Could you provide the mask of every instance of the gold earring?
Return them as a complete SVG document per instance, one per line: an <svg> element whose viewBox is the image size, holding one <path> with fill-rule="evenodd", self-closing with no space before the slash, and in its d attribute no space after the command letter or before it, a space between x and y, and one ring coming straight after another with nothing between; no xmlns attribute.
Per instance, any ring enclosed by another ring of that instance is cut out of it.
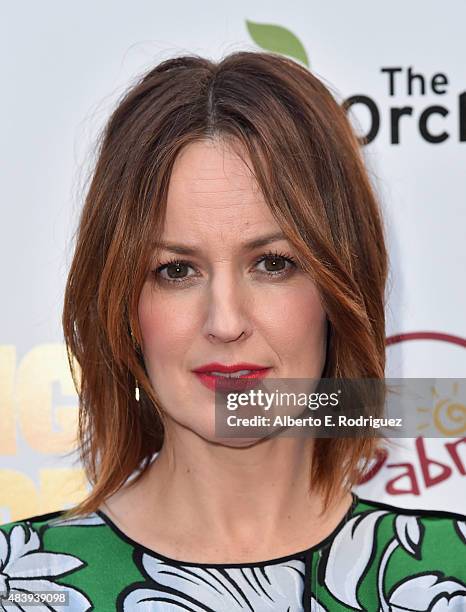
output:
<svg viewBox="0 0 466 612"><path fill-rule="evenodd" d="M135 398L138 403L140 400L140 391L138 383L138 381L135 377ZM134 335L130 326L130 333L133 344L136 351L138 351L138 345Z"/></svg>

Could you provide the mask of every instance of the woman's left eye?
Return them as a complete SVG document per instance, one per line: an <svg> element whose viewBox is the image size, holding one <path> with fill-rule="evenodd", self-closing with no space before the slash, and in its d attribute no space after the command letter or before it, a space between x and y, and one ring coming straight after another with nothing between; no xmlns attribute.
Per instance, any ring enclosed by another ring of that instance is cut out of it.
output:
<svg viewBox="0 0 466 612"><path fill-rule="evenodd" d="M263 272L271 276L279 276L288 273L291 269L296 267L295 260L290 256L274 252L275 253L268 253L263 255L256 261L255 265L259 267L260 263L265 265L265 270L260 270Z"/></svg>

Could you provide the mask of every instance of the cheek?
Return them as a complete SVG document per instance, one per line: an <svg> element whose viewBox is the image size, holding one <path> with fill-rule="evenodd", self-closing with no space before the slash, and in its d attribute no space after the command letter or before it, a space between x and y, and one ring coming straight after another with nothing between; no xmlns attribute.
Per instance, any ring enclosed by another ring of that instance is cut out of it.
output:
<svg viewBox="0 0 466 612"><path fill-rule="evenodd" d="M187 339L191 337L194 318L189 308L183 309L179 304L175 305L169 295L154 290L150 283L146 283L143 288L139 299L138 310L139 321L142 337L142 348L147 362L157 358L161 365L169 361L171 356L177 358L185 351Z"/></svg>
<svg viewBox="0 0 466 612"><path fill-rule="evenodd" d="M261 312L260 317L262 329L267 330L267 337L273 338L281 353L295 354L301 351L317 350L321 348L326 336L326 314L321 304L318 290L310 280L304 279L303 281L287 287L273 296L264 296L261 302Z"/></svg>
<svg viewBox="0 0 466 612"><path fill-rule="evenodd" d="M319 345L326 332L326 314L322 306L318 292L316 288L313 286L302 293L297 300L296 308L290 318L290 324L293 328L296 335L301 335L308 342L311 340Z"/></svg>

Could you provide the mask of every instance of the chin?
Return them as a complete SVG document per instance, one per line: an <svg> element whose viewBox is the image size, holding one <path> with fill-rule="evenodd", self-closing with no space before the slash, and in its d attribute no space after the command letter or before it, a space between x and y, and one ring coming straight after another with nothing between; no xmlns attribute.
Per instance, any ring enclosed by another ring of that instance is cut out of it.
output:
<svg viewBox="0 0 466 612"><path fill-rule="evenodd" d="M226 447L231 448L248 448L254 446L264 440L264 439L269 436L250 438L243 438L239 437L223 438L215 437L208 438L208 441L217 445Z"/></svg>

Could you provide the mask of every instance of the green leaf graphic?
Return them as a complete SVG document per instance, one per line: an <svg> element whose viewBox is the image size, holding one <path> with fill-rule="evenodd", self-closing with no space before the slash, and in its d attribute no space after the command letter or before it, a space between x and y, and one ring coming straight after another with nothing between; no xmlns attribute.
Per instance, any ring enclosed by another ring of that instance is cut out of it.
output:
<svg viewBox="0 0 466 612"><path fill-rule="evenodd" d="M246 20L248 31L251 37L258 46L266 50L286 55L294 58L301 62L309 68L309 61L304 47L298 38L289 30L281 26L270 24L262 24L253 22Z"/></svg>

